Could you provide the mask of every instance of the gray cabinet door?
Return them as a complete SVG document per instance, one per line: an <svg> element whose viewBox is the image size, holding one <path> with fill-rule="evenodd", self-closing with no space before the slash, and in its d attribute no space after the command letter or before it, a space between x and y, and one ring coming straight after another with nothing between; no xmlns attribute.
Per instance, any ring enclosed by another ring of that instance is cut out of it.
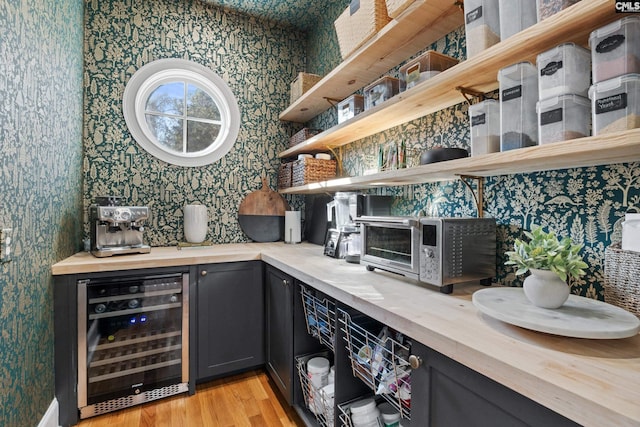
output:
<svg viewBox="0 0 640 427"><path fill-rule="evenodd" d="M412 390L411 413L412 424L428 427L445 427L454 426L477 427L517 427L521 426L562 427L574 427L579 426L572 421L510 389L415 341L412 346L412 353L420 358L422 362L420 368L412 370L411 379Z"/></svg>
<svg viewBox="0 0 640 427"><path fill-rule="evenodd" d="M264 289L262 281L262 263L258 261L203 265L198 266L196 295L197 313L197 379L201 380L246 369L264 364Z"/></svg>
<svg viewBox="0 0 640 427"><path fill-rule="evenodd" d="M293 369L293 297L292 293L293 281L291 277L274 268L267 265L265 275L266 297L266 364L268 371L287 402L291 405L293 401L292 379L294 374Z"/></svg>

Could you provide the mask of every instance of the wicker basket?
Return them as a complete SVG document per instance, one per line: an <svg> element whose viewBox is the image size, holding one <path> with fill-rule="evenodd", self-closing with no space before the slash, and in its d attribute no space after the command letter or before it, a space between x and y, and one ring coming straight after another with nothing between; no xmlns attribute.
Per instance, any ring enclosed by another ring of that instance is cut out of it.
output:
<svg viewBox="0 0 640 427"><path fill-rule="evenodd" d="M293 162L292 182L292 186L299 186L332 178L336 176L336 160L326 160L311 158L302 158Z"/></svg>
<svg viewBox="0 0 640 427"><path fill-rule="evenodd" d="M314 74L300 72L290 85L290 103L294 103L298 99L322 78L321 76Z"/></svg>
<svg viewBox="0 0 640 427"><path fill-rule="evenodd" d="M605 280L604 288L605 298L605 302L618 306L640 317L640 253L631 251L622 250L619 243L615 243L605 249L605 268L604 272Z"/></svg>
<svg viewBox="0 0 640 427"><path fill-rule="evenodd" d="M283 189L291 187L292 183L292 176L293 162L289 162L285 163L282 163L279 168L278 175L278 188Z"/></svg>
<svg viewBox="0 0 640 427"><path fill-rule="evenodd" d="M317 129L304 128L298 132L290 137L289 146L292 147L299 144L321 132L321 130Z"/></svg>
<svg viewBox="0 0 640 427"><path fill-rule="evenodd" d="M411 5L416 0L386 0L386 6L389 17L394 18L398 17L401 13Z"/></svg>
<svg viewBox="0 0 640 427"><path fill-rule="evenodd" d="M387 12L385 0L352 0L350 5L334 22L341 54L343 59L347 58L350 54L372 37L390 21Z"/></svg>

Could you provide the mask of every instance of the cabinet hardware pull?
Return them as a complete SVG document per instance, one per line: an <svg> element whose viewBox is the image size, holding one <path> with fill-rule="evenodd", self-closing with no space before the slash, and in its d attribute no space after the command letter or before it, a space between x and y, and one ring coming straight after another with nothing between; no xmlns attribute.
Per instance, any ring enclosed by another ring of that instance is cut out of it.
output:
<svg viewBox="0 0 640 427"><path fill-rule="evenodd" d="M207 275L207 271L205 270L204 270L200 272L201 276L205 276Z"/></svg>
<svg viewBox="0 0 640 427"><path fill-rule="evenodd" d="M416 369L420 368L422 364L422 360L421 357L414 355L410 355L408 360L410 365L412 369Z"/></svg>

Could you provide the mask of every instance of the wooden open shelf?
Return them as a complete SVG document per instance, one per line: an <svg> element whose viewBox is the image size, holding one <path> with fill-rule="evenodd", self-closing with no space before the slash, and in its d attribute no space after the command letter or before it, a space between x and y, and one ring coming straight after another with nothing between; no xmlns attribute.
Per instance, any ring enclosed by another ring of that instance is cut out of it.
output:
<svg viewBox="0 0 640 427"><path fill-rule="evenodd" d="M280 120L304 123L333 106L328 100L342 100L361 88L367 85L389 70L444 36L464 24L462 10L456 5L454 0L416 0L411 6L385 26L382 30L333 70L279 115Z"/></svg>
<svg viewBox="0 0 640 427"><path fill-rule="evenodd" d="M534 62L537 55L562 43L575 42L585 46L590 32L619 18L609 0L583 0L574 5L521 32L469 59L460 63L428 80L349 120L331 128L298 145L280 153L281 158L294 156L298 154L320 151L344 145L462 102L464 99L456 88L461 87L483 93L491 91L498 87L497 76L499 69L518 62L528 60ZM332 81L348 80L351 76L347 74L343 75L341 65L330 74ZM323 86L315 87L310 90L318 93L312 96L332 96L321 92ZM354 58L348 67L355 67L359 60ZM404 13L409 14L416 6ZM354 56L359 57L360 50Z"/></svg>
<svg viewBox="0 0 640 427"><path fill-rule="evenodd" d="M327 181L313 183L303 186L281 189L280 192L286 194L307 194L354 190L366 188L396 186L457 179L461 175L467 175L483 177L550 170L640 161L640 128L626 131L560 142L490 154L418 166L411 168L388 171L366 176L338 178Z"/></svg>

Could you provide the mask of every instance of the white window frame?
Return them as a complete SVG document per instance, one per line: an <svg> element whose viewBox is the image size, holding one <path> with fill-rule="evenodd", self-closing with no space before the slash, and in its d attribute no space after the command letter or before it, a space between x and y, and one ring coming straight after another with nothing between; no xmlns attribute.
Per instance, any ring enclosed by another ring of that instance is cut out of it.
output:
<svg viewBox="0 0 640 427"><path fill-rule="evenodd" d="M176 58L169 58L157 60L147 64L134 73L125 87L123 98L123 113L128 128L136 142L146 151L155 157L168 163L181 166L192 167L208 165L220 159L227 154L237 139L241 117L236 98L226 82L210 69L194 62ZM206 149L201 151L190 153L185 152L181 153L169 149L158 142L148 125L145 116L145 109L149 96L161 85L178 81L195 85L212 97L220 111L220 131L215 141Z"/></svg>

